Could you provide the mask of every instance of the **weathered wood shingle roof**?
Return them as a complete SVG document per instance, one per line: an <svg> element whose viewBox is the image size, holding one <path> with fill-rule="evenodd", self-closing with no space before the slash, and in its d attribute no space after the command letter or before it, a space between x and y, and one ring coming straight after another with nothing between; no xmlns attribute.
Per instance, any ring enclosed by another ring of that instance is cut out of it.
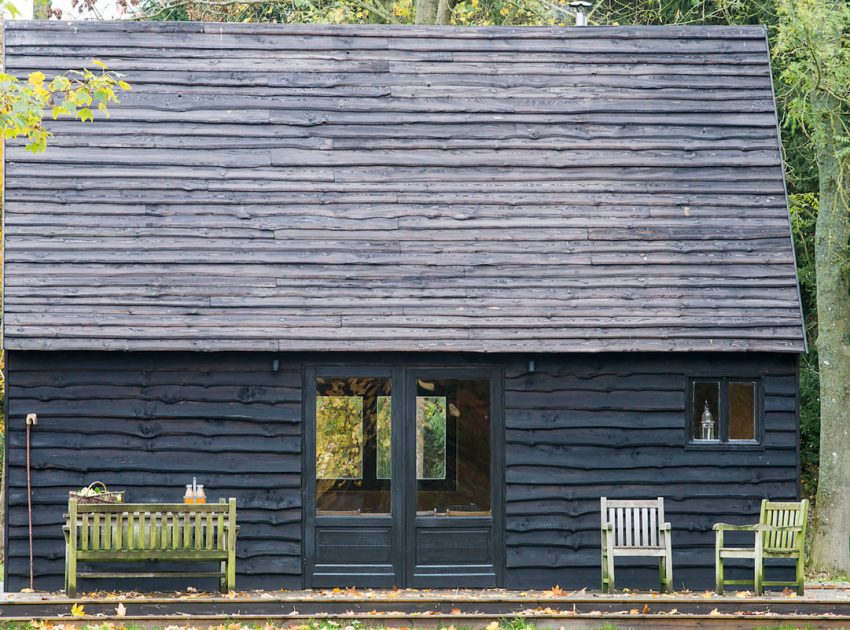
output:
<svg viewBox="0 0 850 630"><path fill-rule="evenodd" d="M51 123L56 136L46 154L34 157L15 144L7 155L5 345L13 349L179 349L553 351L719 350L801 351L804 343L765 34L762 28L690 28L476 29L130 23L23 23L8 23L6 60L10 71L60 70L102 59L135 86L108 120Z"/></svg>

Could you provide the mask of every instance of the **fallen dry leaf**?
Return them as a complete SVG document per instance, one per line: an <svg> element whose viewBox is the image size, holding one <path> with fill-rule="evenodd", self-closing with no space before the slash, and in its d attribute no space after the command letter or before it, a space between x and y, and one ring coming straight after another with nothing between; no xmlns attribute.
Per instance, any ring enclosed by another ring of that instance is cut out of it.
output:
<svg viewBox="0 0 850 630"><path fill-rule="evenodd" d="M648 604L644 604L644 606L641 613L645 615L650 614L650 608Z"/></svg>
<svg viewBox="0 0 850 630"><path fill-rule="evenodd" d="M752 597L752 593L748 591L737 591L735 595L735 597L740 599Z"/></svg>
<svg viewBox="0 0 850 630"><path fill-rule="evenodd" d="M116 610L116 614L118 617L122 617L126 616L126 607L122 604L124 603L119 603L115 610Z"/></svg>
<svg viewBox="0 0 850 630"><path fill-rule="evenodd" d="M714 608L709 614L709 616L720 616L721 614L717 608Z"/></svg>
<svg viewBox="0 0 850 630"><path fill-rule="evenodd" d="M71 606L71 615L75 617L82 617L86 615L84 608L82 604L77 603Z"/></svg>
<svg viewBox="0 0 850 630"><path fill-rule="evenodd" d="M546 597L557 597L565 595L567 593L557 584L547 591L544 591L543 596Z"/></svg>
<svg viewBox="0 0 850 630"><path fill-rule="evenodd" d="M462 614L462 613L461 609L457 608L452 608L451 610L451 614L454 615L458 615Z"/></svg>

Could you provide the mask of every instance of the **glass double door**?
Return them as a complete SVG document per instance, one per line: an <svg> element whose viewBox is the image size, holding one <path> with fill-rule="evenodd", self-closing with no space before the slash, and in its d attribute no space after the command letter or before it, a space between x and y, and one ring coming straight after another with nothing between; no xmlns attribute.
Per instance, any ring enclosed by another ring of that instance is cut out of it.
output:
<svg viewBox="0 0 850 630"><path fill-rule="evenodd" d="M305 568L309 587L357 586L364 587L408 586L418 588L497 586L500 582L502 527L497 527L501 514L501 441L496 430L497 399L494 391L495 373L488 369L342 369L308 369L305 434Z"/></svg>

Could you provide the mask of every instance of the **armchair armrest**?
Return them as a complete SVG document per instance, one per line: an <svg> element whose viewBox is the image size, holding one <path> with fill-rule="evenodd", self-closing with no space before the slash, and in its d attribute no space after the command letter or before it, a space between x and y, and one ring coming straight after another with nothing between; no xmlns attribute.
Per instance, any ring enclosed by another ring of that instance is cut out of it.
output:
<svg viewBox="0 0 850 630"><path fill-rule="evenodd" d="M763 524L759 524L754 526L756 531L763 532L767 531L774 532L781 532L785 531L796 532L802 532L802 526L783 526Z"/></svg>
<svg viewBox="0 0 850 630"><path fill-rule="evenodd" d="M602 522L601 528L606 531L613 531L614 525L613 527L613 523L607 522L603 523Z"/></svg>
<svg viewBox="0 0 850 630"><path fill-rule="evenodd" d="M666 523L661 523L658 528L662 531L667 531L667 532L671 531L671 524L668 522L664 522Z"/></svg>
<svg viewBox="0 0 850 630"><path fill-rule="evenodd" d="M718 523L713 526L713 531L749 531L753 532L758 531L759 525L734 525L723 523Z"/></svg>

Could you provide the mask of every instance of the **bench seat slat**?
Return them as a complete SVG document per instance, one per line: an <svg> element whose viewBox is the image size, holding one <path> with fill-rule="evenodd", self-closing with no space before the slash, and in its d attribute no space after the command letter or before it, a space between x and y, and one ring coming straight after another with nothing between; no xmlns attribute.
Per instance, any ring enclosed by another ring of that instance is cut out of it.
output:
<svg viewBox="0 0 850 630"><path fill-rule="evenodd" d="M221 571L172 571L150 572L97 572L93 571L78 573L78 577L97 579L110 578L160 578L177 577L181 578L190 577L220 577Z"/></svg>

